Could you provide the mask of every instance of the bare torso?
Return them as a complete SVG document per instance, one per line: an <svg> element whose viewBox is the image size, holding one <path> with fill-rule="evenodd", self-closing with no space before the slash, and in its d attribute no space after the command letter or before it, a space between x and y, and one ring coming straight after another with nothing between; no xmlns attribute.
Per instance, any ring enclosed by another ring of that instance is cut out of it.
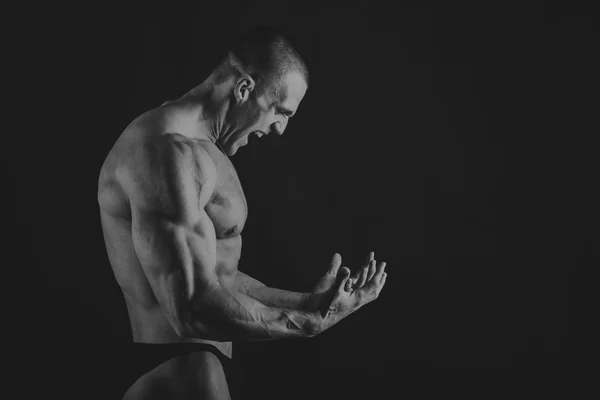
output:
<svg viewBox="0 0 600 400"><path fill-rule="evenodd" d="M236 172L231 162L204 134L204 127L198 121L197 112L173 105L150 110L132 122L121 135L105 160L100 173L98 195L103 233L110 262L116 279L124 294L131 324L134 342L153 343L200 342L213 344L227 356L231 358L231 342L215 342L198 339L183 339L175 332L162 312L142 269L133 246L131 231L131 210L124 181L121 177L123 168L129 168L135 153L140 151L150 143L159 147L162 140L193 140L209 153L217 169L217 182L214 193L205 209L215 228L217 240L217 261L216 270L220 283L228 289L234 285L242 245L241 232L247 217L247 204Z"/></svg>

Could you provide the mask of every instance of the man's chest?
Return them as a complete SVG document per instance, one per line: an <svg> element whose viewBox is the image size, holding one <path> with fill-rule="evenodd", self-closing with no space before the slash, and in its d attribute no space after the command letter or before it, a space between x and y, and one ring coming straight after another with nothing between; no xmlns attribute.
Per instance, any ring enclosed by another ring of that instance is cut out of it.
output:
<svg viewBox="0 0 600 400"><path fill-rule="evenodd" d="M248 211L246 199L238 176L230 160L219 152L214 150L210 152L215 164L217 171L217 179L214 193L207 205L205 209L215 228L217 238L223 238L235 236L241 233L246 220Z"/></svg>

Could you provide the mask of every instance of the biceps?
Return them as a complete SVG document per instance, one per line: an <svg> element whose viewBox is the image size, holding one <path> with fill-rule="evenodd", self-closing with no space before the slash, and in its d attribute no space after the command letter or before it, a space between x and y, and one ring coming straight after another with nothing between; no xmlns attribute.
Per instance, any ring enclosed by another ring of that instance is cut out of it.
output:
<svg viewBox="0 0 600 400"><path fill-rule="evenodd" d="M206 221L201 221L192 229L182 224L175 224L159 217L144 215L133 216L132 233L134 245L138 258L156 297L163 309L173 322L179 321L188 309L190 301L202 287L202 283L213 275L216 257L216 242L213 226L207 226Z"/></svg>

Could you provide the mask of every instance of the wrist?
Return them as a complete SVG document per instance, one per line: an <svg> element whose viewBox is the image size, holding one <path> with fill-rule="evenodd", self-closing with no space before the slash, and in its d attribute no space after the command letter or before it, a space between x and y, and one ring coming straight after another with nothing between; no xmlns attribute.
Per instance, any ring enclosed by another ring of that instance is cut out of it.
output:
<svg viewBox="0 0 600 400"><path fill-rule="evenodd" d="M329 304L327 300L332 296L326 292L321 293L308 293L307 298L304 304L305 304L304 310L308 312L315 313L319 314L319 316L323 316L327 312L326 308Z"/></svg>
<svg viewBox="0 0 600 400"><path fill-rule="evenodd" d="M296 310L285 310L284 314L286 317L286 328L291 333L300 336L298 337L309 338L319 334L322 330L322 325L318 313Z"/></svg>
<svg viewBox="0 0 600 400"><path fill-rule="evenodd" d="M307 325L307 334L308 338L313 337L321 333L325 330L325 321L318 310L309 313L309 321L310 321Z"/></svg>
<svg viewBox="0 0 600 400"><path fill-rule="evenodd" d="M302 310L303 310L307 312L313 312L318 311L318 294L310 293L304 293L303 296L302 306Z"/></svg>

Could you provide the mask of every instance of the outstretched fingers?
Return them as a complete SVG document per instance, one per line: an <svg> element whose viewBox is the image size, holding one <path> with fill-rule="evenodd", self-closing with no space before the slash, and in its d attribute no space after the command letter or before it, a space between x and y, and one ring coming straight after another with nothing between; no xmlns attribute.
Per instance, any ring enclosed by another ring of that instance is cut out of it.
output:
<svg viewBox="0 0 600 400"><path fill-rule="evenodd" d="M381 262L377 267L377 268L376 272L373 277L373 281L377 284L379 284L385 272L386 263L385 262Z"/></svg>
<svg viewBox="0 0 600 400"><path fill-rule="evenodd" d="M356 272L352 277L352 289L354 290L358 289L363 286L365 282L362 277L364 276L365 281L368 275L370 264L374 261L374 252L370 252L367 257L365 262L365 266ZM366 270L366 275L365 273Z"/></svg>
<svg viewBox="0 0 600 400"><path fill-rule="evenodd" d="M384 272L382 275L380 280L377 285L374 289L374 297L378 299L379 295L385 284L387 276L387 273Z"/></svg>
<svg viewBox="0 0 600 400"><path fill-rule="evenodd" d="M372 260L369 265L369 270L367 278L367 282L368 280L370 282L376 272L376 261L374 260Z"/></svg>
<svg viewBox="0 0 600 400"><path fill-rule="evenodd" d="M372 261L374 260L374 252L371 251L368 255L368 257L366 261L366 264L368 264Z"/></svg>
<svg viewBox="0 0 600 400"><path fill-rule="evenodd" d="M351 271L346 267L342 267L341 269L340 267L337 277L337 291L341 291L345 290L346 285L351 281L350 275Z"/></svg>
<svg viewBox="0 0 600 400"><path fill-rule="evenodd" d="M358 279L356 275L354 275L347 280L344 286L344 290L347 292L351 292L352 291L357 280Z"/></svg>
<svg viewBox="0 0 600 400"><path fill-rule="evenodd" d="M380 262L375 269L375 272L367 282L363 288L369 292L373 292L377 295L381 289L382 286L385 282L384 276L386 276L385 270L386 264L385 262Z"/></svg>
<svg viewBox="0 0 600 400"><path fill-rule="evenodd" d="M355 290L362 288L366 282L369 272L369 266L365 266L360 272L360 274L354 287Z"/></svg>

